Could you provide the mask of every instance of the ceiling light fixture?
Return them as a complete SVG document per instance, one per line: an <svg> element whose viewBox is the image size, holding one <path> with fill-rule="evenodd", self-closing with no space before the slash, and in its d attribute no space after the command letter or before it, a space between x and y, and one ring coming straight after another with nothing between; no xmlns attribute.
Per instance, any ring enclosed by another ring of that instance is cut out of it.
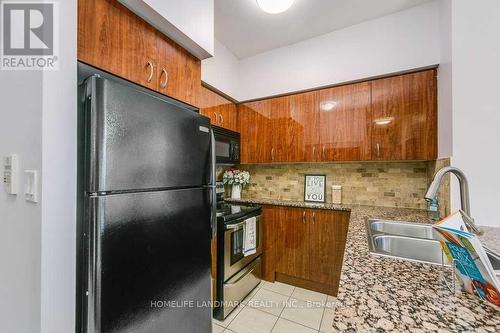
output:
<svg viewBox="0 0 500 333"><path fill-rule="evenodd" d="M289 9L293 4L295 0L256 0L256 1L258 5L264 12L272 14L276 14L281 13Z"/></svg>

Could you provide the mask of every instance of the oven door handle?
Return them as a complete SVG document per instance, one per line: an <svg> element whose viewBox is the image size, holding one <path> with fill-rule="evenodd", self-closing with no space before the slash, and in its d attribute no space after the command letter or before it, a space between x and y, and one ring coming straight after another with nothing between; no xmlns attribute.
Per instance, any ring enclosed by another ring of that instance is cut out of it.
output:
<svg viewBox="0 0 500 333"><path fill-rule="evenodd" d="M236 230L243 226L246 222L246 220L239 223L233 224L227 224L226 227L228 230Z"/></svg>

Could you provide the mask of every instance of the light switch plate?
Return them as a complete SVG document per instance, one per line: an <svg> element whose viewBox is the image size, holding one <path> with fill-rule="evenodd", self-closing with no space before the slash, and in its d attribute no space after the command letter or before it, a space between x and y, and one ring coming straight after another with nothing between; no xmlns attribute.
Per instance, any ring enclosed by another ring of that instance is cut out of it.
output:
<svg viewBox="0 0 500 333"><path fill-rule="evenodd" d="M38 171L34 170L24 170L26 182L25 185L25 200L29 202L37 203L38 201Z"/></svg>
<svg viewBox="0 0 500 333"><path fill-rule="evenodd" d="M5 157L4 161L3 176L3 181L5 189L8 194L17 195L18 191L18 156L14 154Z"/></svg>

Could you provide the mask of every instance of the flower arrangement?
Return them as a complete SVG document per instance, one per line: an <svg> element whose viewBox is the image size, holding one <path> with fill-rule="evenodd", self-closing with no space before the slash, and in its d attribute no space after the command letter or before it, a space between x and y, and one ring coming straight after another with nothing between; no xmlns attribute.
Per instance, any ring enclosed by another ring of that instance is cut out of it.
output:
<svg viewBox="0 0 500 333"><path fill-rule="evenodd" d="M250 180L250 175L248 171L246 171L235 169L229 169L224 172L223 177L223 182L224 184L233 185L239 185L244 186L248 184Z"/></svg>

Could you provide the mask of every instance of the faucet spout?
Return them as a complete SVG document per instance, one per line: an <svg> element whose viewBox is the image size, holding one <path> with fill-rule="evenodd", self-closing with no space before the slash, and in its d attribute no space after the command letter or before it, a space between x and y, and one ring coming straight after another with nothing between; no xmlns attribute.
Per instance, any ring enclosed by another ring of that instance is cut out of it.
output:
<svg viewBox="0 0 500 333"><path fill-rule="evenodd" d="M435 199L443 178L447 173L451 173L455 175L459 181L460 189L461 206L461 210L466 216L465 221L467 225L474 233L479 234L483 233L477 228L471 215L470 205L469 188L467 179L464 173L460 169L453 167L444 167L435 174L434 178L425 195L425 199L428 201Z"/></svg>

